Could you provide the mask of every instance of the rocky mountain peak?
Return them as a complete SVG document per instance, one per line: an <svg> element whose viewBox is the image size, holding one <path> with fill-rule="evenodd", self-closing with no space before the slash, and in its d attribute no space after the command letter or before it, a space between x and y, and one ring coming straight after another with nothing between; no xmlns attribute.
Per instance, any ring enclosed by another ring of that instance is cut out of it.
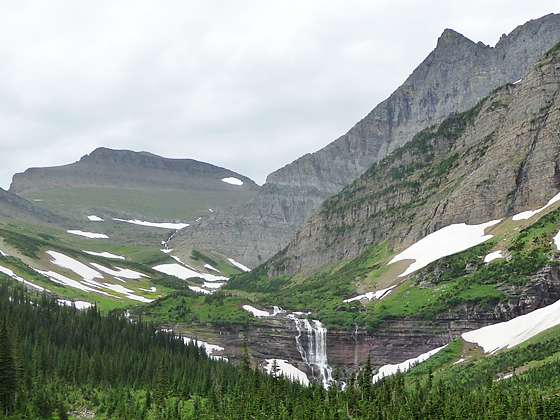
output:
<svg viewBox="0 0 560 420"><path fill-rule="evenodd" d="M450 28L446 28L437 40L436 49L449 48L463 43L475 45L475 43L471 40L460 33Z"/></svg>
<svg viewBox="0 0 560 420"><path fill-rule="evenodd" d="M369 167L412 139L416 133L441 121L451 114L467 110L499 86L519 80L551 48L560 40L560 15L552 14L528 22L518 27L493 47L473 42L453 29L446 29L439 38L435 48L391 96L379 104L345 134L315 153L305 155L271 174L253 202L239 209L234 209L226 216L216 215L205 224L181 233L177 237L186 249L193 246L206 247L233 256L248 265L255 265L281 249L300 226L301 222L310 216L327 197L336 193L364 173ZM246 244L259 244L250 247Z"/></svg>

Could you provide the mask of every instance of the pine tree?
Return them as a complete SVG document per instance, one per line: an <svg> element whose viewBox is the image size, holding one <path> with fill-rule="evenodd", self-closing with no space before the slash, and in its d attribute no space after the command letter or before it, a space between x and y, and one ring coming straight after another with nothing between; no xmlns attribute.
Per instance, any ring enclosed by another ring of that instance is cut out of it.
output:
<svg viewBox="0 0 560 420"><path fill-rule="evenodd" d="M169 379L167 375L167 371L165 367L164 360L162 359L156 373L155 382L154 395L154 399L156 403L160 406L162 406L167 396L169 388Z"/></svg>
<svg viewBox="0 0 560 420"><path fill-rule="evenodd" d="M5 322L4 321L0 327L0 403L3 411L7 416L13 407L15 397L17 389L17 373L15 363L13 356L13 348L10 341L9 336Z"/></svg>

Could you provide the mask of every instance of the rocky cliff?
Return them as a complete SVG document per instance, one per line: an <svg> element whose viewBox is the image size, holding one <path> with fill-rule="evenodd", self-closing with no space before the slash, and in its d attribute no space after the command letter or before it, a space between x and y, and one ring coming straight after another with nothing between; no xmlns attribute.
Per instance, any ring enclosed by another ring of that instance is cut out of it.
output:
<svg viewBox="0 0 560 420"><path fill-rule="evenodd" d="M253 200L243 205L214 215L199 225L177 235L174 248L195 248L208 249L232 256L250 265L256 265L280 250L301 225L326 198L339 191L359 176L374 163L382 159L389 153L411 140L415 133L440 121L451 113L467 110L498 86L519 80L537 60L560 39L560 15L551 14L517 27L508 35L504 35L494 47L471 41L453 30L446 29L437 42L436 47L399 88L345 134L318 152L306 155L269 175L266 184Z"/></svg>
<svg viewBox="0 0 560 420"><path fill-rule="evenodd" d="M558 44L519 82L499 88L469 111L451 116L440 124L419 132L413 140L371 167L364 175L326 202L316 214L309 219L285 249L274 258L269 265L272 275L314 271L325 264L357 256L369 245L388 239L395 250L402 249L430 233L453 223L480 223L541 206L557 193L560 185L560 44Z"/></svg>

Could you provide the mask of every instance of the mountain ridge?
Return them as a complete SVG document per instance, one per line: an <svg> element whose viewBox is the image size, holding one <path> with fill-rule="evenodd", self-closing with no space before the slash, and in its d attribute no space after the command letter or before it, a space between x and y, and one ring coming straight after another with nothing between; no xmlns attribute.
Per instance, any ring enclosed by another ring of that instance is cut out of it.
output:
<svg viewBox="0 0 560 420"><path fill-rule="evenodd" d="M517 27L508 35L502 36L494 48L471 40L447 28L438 39L435 49L415 69L405 82L346 133L317 152L305 155L270 174L262 188L251 202L211 216L198 226L183 232L174 239L174 246L179 249L201 248L218 250L252 266L258 265L282 249L305 220L330 196L338 192L368 169L371 165L410 140L418 132L440 121L451 113L466 110L503 83L518 81L538 59L560 39L560 15L550 14Z"/></svg>

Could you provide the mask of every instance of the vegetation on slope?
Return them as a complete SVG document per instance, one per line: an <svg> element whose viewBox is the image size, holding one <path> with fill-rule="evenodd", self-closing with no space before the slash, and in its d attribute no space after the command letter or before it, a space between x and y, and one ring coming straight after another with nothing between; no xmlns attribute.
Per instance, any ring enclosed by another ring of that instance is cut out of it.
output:
<svg viewBox="0 0 560 420"><path fill-rule="evenodd" d="M560 385L560 346L557 332L543 334L539 339L513 350L465 364L449 365L451 357L459 352L459 344L430 365L420 365L406 375L399 374L372 385L373 372L369 363L348 383L344 392L337 385L325 390L316 385L306 387L266 375L254 369L246 356L242 358L240 366L208 359L202 350L142 322L133 323L117 315L103 316L94 309L82 312L66 307L60 307L45 297L30 296L20 288L11 288L4 282L0 289L0 405L7 418L58 418L93 417L102 419L221 419L259 418L276 419L451 419L551 419L560 416L560 399L556 391ZM536 361L542 362L511 379L496 381L496 372L506 372L516 366L527 365Z"/></svg>

